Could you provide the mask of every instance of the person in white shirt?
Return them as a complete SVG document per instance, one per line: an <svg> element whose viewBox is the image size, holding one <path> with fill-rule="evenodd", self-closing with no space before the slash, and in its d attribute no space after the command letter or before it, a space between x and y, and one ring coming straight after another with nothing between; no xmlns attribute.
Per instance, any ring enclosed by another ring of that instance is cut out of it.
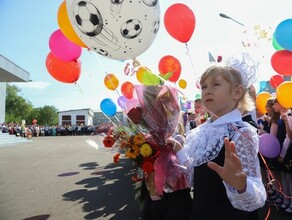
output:
<svg viewBox="0 0 292 220"><path fill-rule="evenodd" d="M192 213L192 219L197 220L224 219L232 219L243 220L258 219L257 210L265 205L266 197L266 191L262 181L258 157L259 143L259 138L256 129L247 122L242 121L242 113L239 109L248 111L254 108L252 101L247 93L247 86L244 82L241 72L234 68L229 66L212 66L205 71L201 77L200 81L202 92L202 103L211 116L205 123L190 131L183 146L178 142L171 138L167 142L173 145L181 165L185 165L189 172L193 172L193 187L194 193Z"/></svg>

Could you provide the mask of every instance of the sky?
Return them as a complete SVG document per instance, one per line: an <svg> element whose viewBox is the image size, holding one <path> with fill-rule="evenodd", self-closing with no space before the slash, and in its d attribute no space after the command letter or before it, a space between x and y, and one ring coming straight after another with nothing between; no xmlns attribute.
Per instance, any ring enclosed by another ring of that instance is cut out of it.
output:
<svg viewBox="0 0 292 220"><path fill-rule="evenodd" d="M180 79L184 79L188 82L185 90L178 87L180 96L184 95L188 100L194 100L199 91L196 86L196 82L203 71L210 65L208 57L208 51L216 58L220 55L224 58L237 52L247 50L255 56L259 57L260 63L258 74L258 80L269 80L271 76L276 74L270 63L270 59L275 51L270 40L257 40L258 48L247 48L242 45L242 41L249 39L254 40L250 37L253 33L251 28L253 24L259 24L272 35L277 25L282 21L292 17L292 0L247 0L243 1L225 0L185 0L181 1L171 0L160 0L161 18L160 28L156 37L148 49L141 54L137 58L142 65L147 67L153 72L158 74L158 63L163 56L172 55L180 61L182 68ZM106 98L111 98L116 104L118 98L121 94L121 84L126 81L138 84L136 77L124 74L124 68L129 61L122 61L109 59L83 48L81 58L81 75L76 84L62 83L51 77L46 68L45 61L50 51L49 44L49 39L52 33L59 29L57 18L58 10L63 0L48 1L28 0L0 0L0 54L30 73L31 82L14 84L21 89L21 96L32 103L34 107L42 107L46 105L55 106L59 111L76 109L89 108L95 111L100 111L100 102ZM176 3L182 3L186 5L193 11L196 21L195 29L190 39L187 43L189 50L188 54L185 44L174 39L166 30L163 20L166 9ZM104 83L104 76L109 73L114 73L120 81L119 87L114 91L107 89ZM244 27L231 20L220 17L218 13L223 13L240 22ZM254 83L257 90L258 82Z"/></svg>

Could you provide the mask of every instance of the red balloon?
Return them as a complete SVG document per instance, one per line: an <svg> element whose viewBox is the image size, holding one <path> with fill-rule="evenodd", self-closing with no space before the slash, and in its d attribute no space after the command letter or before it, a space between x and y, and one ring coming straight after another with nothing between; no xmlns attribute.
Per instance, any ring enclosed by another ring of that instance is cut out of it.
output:
<svg viewBox="0 0 292 220"><path fill-rule="evenodd" d="M178 59L170 55L169 55L162 57L160 61L159 62L158 69L159 67L159 72L163 75L168 74L166 73L172 72L172 75L168 80L172 82L176 82L179 78L181 73L181 65Z"/></svg>
<svg viewBox="0 0 292 220"><path fill-rule="evenodd" d="M184 4L178 3L170 6L166 11L164 17L164 24L166 29L171 36L177 40L183 43L185 43L189 41L194 31L196 22L194 13L193 12L189 7Z"/></svg>
<svg viewBox="0 0 292 220"><path fill-rule="evenodd" d="M277 88L281 83L285 81L283 77L284 76L278 75L273 75L270 79L270 84L274 89L278 89Z"/></svg>
<svg viewBox="0 0 292 220"><path fill-rule="evenodd" d="M130 82L127 81L123 83L121 87L121 91L124 96L128 99L129 99L129 100L133 98L134 85Z"/></svg>
<svg viewBox="0 0 292 220"><path fill-rule="evenodd" d="M61 60L56 57L50 52L47 57L46 60L46 67L50 75L55 79L61 82L66 83L74 83L79 79L81 71L81 62L77 60L73 61L67 62Z"/></svg>
<svg viewBox="0 0 292 220"><path fill-rule="evenodd" d="M271 58L271 64L273 68L278 74L286 76L292 76L292 51L283 50L279 50L274 53Z"/></svg>

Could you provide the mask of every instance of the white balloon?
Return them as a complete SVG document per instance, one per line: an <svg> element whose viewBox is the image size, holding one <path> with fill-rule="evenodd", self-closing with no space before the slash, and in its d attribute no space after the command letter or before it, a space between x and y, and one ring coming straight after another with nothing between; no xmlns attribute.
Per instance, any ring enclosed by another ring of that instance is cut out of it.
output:
<svg viewBox="0 0 292 220"><path fill-rule="evenodd" d="M160 8L158 0L76 0L66 0L66 5L69 18L74 29L77 34L87 47L96 52L108 58L119 60L134 59L148 49L153 42L156 36L160 26Z"/></svg>

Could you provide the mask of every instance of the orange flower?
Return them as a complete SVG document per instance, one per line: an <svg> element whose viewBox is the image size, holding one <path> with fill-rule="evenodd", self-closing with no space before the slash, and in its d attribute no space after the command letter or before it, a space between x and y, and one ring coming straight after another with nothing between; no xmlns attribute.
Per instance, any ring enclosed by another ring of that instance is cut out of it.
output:
<svg viewBox="0 0 292 220"><path fill-rule="evenodd" d="M150 161L146 161L142 164L142 168L144 172L144 173L148 174L152 172L153 170L154 172L154 167L153 163L150 162Z"/></svg>
<svg viewBox="0 0 292 220"><path fill-rule="evenodd" d="M103 141L104 146L108 148L110 148L114 145L115 141L115 139L111 136L106 136Z"/></svg>
<svg viewBox="0 0 292 220"><path fill-rule="evenodd" d="M119 159L120 155L118 152L113 158L115 164L116 163L117 164L118 163L120 158Z"/></svg>
<svg viewBox="0 0 292 220"><path fill-rule="evenodd" d="M125 156L131 159L136 159L139 154L139 149L137 150L129 149L125 154Z"/></svg>
<svg viewBox="0 0 292 220"><path fill-rule="evenodd" d="M135 135L133 139L134 144L141 145L144 143L145 143L145 141L144 137L142 133L138 133L140 134Z"/></svg>

